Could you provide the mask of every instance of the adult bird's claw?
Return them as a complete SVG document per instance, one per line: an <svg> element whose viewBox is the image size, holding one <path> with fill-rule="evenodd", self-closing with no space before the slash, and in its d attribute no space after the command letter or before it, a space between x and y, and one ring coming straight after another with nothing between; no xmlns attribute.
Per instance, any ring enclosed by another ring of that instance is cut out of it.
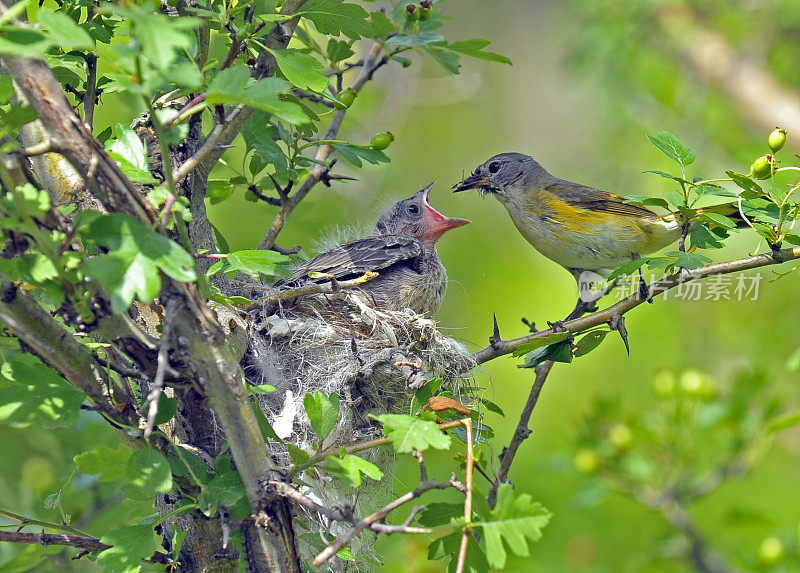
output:
<svg viewBox="0 0 800 573"><path fill-rule="evenodd" d="M615 315L607 321L611 329L618 331L625 345L627 355L630 356L630 352L628 340L628 334L626 328L624 324L624 316L619 315Z"/></svg>

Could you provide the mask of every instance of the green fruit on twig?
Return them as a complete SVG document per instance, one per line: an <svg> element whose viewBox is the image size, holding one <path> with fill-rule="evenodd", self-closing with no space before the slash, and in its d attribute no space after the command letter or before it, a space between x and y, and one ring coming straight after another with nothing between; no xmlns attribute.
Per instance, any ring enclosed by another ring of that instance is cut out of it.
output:
<svg viewBox="0 0 800 573"><path fill-rule="evenodd" d="M432 16L432 2L429 0L424 0L419 3L419 21L425 21L429 20Z"/></svg>
<svg viewBox="0 0 800 573"><path fill-rule="evenodd" d="M406 22L412 22L418 20L420 17L420 13L419 6L415 3L410 3L405 6L404 13L405 18Z"/></svg>
<svg viewBox="0 0 800 573"><path fill-rule="evenodd" d="M348 88L344 90L337 94L336 98L343 106L342 110L348 108L351 106L358 94L352 88Z"/></svg>
<svg viewBox="0 0 800 573"><path fill-rule="evenodd" d="M758 550L758 555L761 562L767 565L774 565L781 561L784 555L783 545L779 539L775 537L768 537L763 539Z"/></svg>
<svg viewBox="0 0 800 573"><path fill-rule="evenodd" d="M776 163L772 155L766 155L758 158L751 166L751 175L755 178L761 180L770 178L775 171L776 167Z"/></svg>
<svg viewBox="0 0 800 573"><path fill-rule="evenodd" d="M394 139L393 134L389 131L385 132L381 132L374 135L371 141L371 146L373 149L380 150L386 149L391 143Z"/></svg>
<svg viewBox="0 0 800 573"><path fill-rule="evenodd" d="M578 450L573 458L573 465L576 470L581 473L590 474L596 472L600 466L600 459L596 453L591 448L583 447Z"/></svg>
<svg viewBox="0 0 800 573"><path fill-rule="evenodd" d="M771 133L768 138L768 144L772 151L775 153L782 149L786 141L786 130L776 127Z"/></svg>

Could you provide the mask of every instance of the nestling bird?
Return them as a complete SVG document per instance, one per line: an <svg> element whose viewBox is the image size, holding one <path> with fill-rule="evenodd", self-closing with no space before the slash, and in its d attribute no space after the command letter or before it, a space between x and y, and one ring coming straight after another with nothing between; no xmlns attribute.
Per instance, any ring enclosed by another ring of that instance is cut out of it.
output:
<svg viewBox="0 0 800 573"><path fill-rule="evenodd" d="M277 282L276 286L297 285L306 282L328 282L331 276L337 280L346 280L359 277L369 271L377 271L379 276L359 286L378 308L400 310L408 307L418 313L434 314L439 308L445 292L447 281L446 271L437 254L436 243L445 232L469 223L466 219L445 217L428 203L428 194L434 183L430 183L411 197L396 203L380 217L372 235L340 245L323 253L295 268L290 276ZM320 273L323 278L309 278L309 273Z"/></svg>
<svg viewBox="0 0 800 573"><path fill-rule="evenodd" d="M484 194L491 194L504 205L520 233L540 253L569 270L577 280L584 271L592 271L604 278L620 266L666 247L680 238L683 229L675 213L662 216L646 208L628 203L624 197L558 178L552 175L530 156L519 153L504 153L493 157L478 167L473 174L454 186L454 192L477 188ZM723 205L706 209L733 217L738 214L735 205Z"/></svg>

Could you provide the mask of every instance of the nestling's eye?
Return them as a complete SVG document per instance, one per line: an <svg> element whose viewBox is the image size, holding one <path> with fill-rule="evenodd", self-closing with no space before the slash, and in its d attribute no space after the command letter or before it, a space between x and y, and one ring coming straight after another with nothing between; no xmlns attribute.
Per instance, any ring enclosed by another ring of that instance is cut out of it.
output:
<svg viewBox="0 0 800 573"><path fill-rule="evenodd" d="M415 215L419 214L420 210L418 205L413 203L412 203L407 206L407 210L409 214L414 215Z"/></svg>
<svg viewBox="0 0 800 573"><path fill-rule="evenodd" d="M488 168L490 173L493 174L498 172L501 166L500 162L495 161L495 162L490 163Z"/></svg>

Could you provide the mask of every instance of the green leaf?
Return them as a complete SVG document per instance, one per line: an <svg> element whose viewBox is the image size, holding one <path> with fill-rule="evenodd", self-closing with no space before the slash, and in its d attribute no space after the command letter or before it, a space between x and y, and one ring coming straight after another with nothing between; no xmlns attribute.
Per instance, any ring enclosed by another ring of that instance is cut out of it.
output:
<svg viewBox="0 0 800 573"><path fill-rule="evenodd" d="M306 413L314 430L321 441L325 440L337 423L340 411L340 399L337 393L331 393L328 397L321 391L317 391L312 394L310 393L305 394L303 401Z"/></svg>
<svg viewBox="0 0 800 573"><path fill-rule="evenodd" d="M261 110L256 110L242 129L242 133L247 147L253 150L266 164L273 165L277 174L285 173L288 167L288 161L286 155L277 143L278 133L274 126L268 125L269 115Z"/></svg>
<svg viewBox="0 0 800 573"><path fill-rule="evenodd" d="M244 486L243 485L238 471L231 471L213 477L202 489L212 500L220 505L227 507L235 505L245 494Z"/></svg>
<svg viewBox="0 0 800 573"><path fill-rule="evenodd" d="M150 173L146 147L133 130L121 124L117 124L114 129L113 137L105 143L105 147L112 159L118 162L121 170L131 181L147 185L154 185L160 182Z"/></svg>
<svg viewBox="0 0 800 573"><path fill-rule="evenodd" d="M347 59L354 55L354 51L352 49L352 41L344 41L331 38L328 42L326 50L326 54L331 64L334 64Z"/></svg>
<svg viewBox="0 0 800 573"><path fill-rule="evenodd" d="M460 67L460 57L458 53L448 50L437 45L430 45L425 47L426 52L449 73L456 75L459 73ZM403 64L405 68L407 67L399 57L394 57ZM409 66L410 64L410 60L408 60Z"/></svg>
<svg viewBox="0 0 800 573"><path fill-rule="evenodd" d="M464 54L474 58L508 64L513 64L509 58L493 52L483 50L492 43L488 40L475 38L475 39L454 42L447 45L450 50Z"/></svg>
<svg viewBox="0 0 800 573"><path fill-rule="evenodd" d="M245 65L241 64L226 69L219 73L213 78L208 87L206 100L208 104L243 103L250 106L270 113L290 123L297 124L309 123L310 119L299 104L282 100L279 96L291 93L291 87L289 83L282 79L274 77L265 78L254 82L250 75L250 69Z"/></svg>
<svg viewBox="0 0 800 573"><path fill-rule="evenodd" d="M383 424L383 432L392 442L396 451L400 453L408 453L414 450L424 450L430 447L437 449L449 449L451 442L451 437L445 433L433 422L407 415L395 414L384 414L375 418Z"/></svg>
<svg viewBox="0 0 800 573"><path fill-rule="evenodd" d="M34 356L19 354L12 360L4 362L0 368L0 373L10 384L0 388L0 424L8 424L20 428L34 425L52 429L74 425L77 420L85 395L73 387L64 379Z"/></svg>
<svg viewBox="0 0 800 573"><path fill-rule="evenodd" d="M573 357L571 342L565 339L564 341L546 346L530 352L525 355L525 361L522 365L518 365L519 368L534 368L539 364L547 360L551 360L555 362L570 363Z"/></svg>
<svg viewBox="0 0 800 573"><path fill-rule="evenodd" d="M177 411L177 399L169 397L162 393L159 395L158 406L158 410L154 421L154 425L157 426L168 422L174 417Z"/></svg>
<svg viewBox="0 0 800 573"><path fill-rule="evenodd" d="M489 521L477 523L482 528L485 540L486 554L489 565L494 568L501 569L505 567L506 561L506 551L503 543L508 545L515 554L520 557L529 557L529 541L538 541L542 536L542 530L548 523L552 514L548 511L538 502L533 502L531 496L527 494L515 495L512 485L505 483L498 488L496 505L490 514Z"/></svg>
<svg viewBox="0 0 800 573"><path fill-rule="evenodd" d="M0 25L0 55L9 55L29 58L41 56L54 45L51 38L43 32L29 27L23 27L7 25Z"/></svg>
<svg viewBox="0 0 800 573"><path fill-rule="evenodd" d="M447 556L452 556L447 569L448 573L455 573L457 562L456 556L459 552L461 539L461 532L457 531L437 539L430 544L428 552L428 559L431 560L441 559ZM467 573L486 573L490 568L485 555L480 545L472 540L467 546L464 571Z"/></svg>
<svg viewBox="0 0 800 573"><path fill-rule="evenodd" d="M573 354L576 357L582 356L597 348L609 332L606 330L597 330L599 331L594 331L587 334L577 341Z"/></svg>
<svg viewBox="0 0 800 573"><path fill-rule="evenodd" d="M651 142L656 147L663 153L685 167L691 164L696 159L696 151L692 148L684 146L674 135L666 131L659 131L656 138L646 135Z"/></svg>
<svg viewBox="0 0 800 573"><path fill-rule="evenodd" d="M368 19L369 15L366 10L357 4L345 2L341 0L307 0L297 13L313 23L320 33L332 36L343 34L355 40L363 36L368 37L372 36L372 26Z"/></svg>
<svg viewBox="0 0 800 573"><path fill-rule="evenodd" d="M123 489L127 497L144 500L152 498L156 492L167 493L172 489L172 475L169 462L162 454L153 448L147 447L133 452L128 460L126 474L130 481Z"/></svg>
<svg viewBox="0 0 800 573"><path fill-rule="evenodd" d="M181 122L171 124L169 129L165 131L164 138L169 145L178 145L187 137L189 129L189 122ZM173 108L161 108L153 111L162 125L167 123L178 116L180 110Z"/></svg>
<svg viewBox="0 0 800 573"><path fill-rule="evenodd" d="M410 34L403 32L389 38L385 43L388 46L401 47L417 47L444 42L444 38L441 34L430 32L422 32L415 34Z"/></svg>
<svg viewBox="0 0 800 573"><path fill-rule="evenodd" d="M370 12L370 17L372 32L372 37L384 37L396 31L396 26L383 12L377 11Z"/></svg>
<svg viewBox="0 0 800 573"><path fill-rule="evenodd" d="M313 56L294 49L284 49L282 50L269 50L273 55L280 70L288 81L295 86L301 89L309 90L320 93L328 88L328 79L318 71L323 67L322 63Z"/></svg>
<svg viewBox="0 0 800 573"><path fill-rule="evenodd" d="M661 207L665 209L669 209L667 201L661 198L656 198L647 196L639 195L629 195L626 197L627 201L625 202L645 206L657 206Z"/></svg>
<svg viewBox="0 0 800 573"><path fill-rule="evenodd" d="M156 550L153 527L149 525L136 525L109 532L101 538L101 542L113 546L100 553L97 557L96 563L110 571L117 573L137 573L142 560L150 558Z"/></svg>
<svg viewBox="0 0 800 573"><path fill-rule="evenodd" d="M423 527L435 527L450 524L454 518L456 519L464 515L464 508L463 504L436 502L427 505L419 514L416 521Z"/></svg>
<svg viewBox="0 0 800 573"><path fill-rule="evenodd" d="M574 336L568 332L557 332L542 338L534 339L520 346L513 351L513 356L516 357L524 355L531 351L542 347L560 342Z"/></svg>
<svg viewBox="0 0 800 573"><path fill-rule="evenodd" d="M360 487L362 480L361 473L374 480L379 481L383 476L383 472L374 464L358 456L352 455L346 455L341 457L330 455L326 457L326 470L331 473L338 476L348 487Z"/></svg>
<svg viewBox="0 0 800 573"><path fill-rule="evenodd" d="M40 8L37 14L38 21L43 27L54 44L66 52L70 50L92 50L95 46L95 42L86 30L77 25L75 21L62 11L54 12L44 8Z"/></svg>
<svg viewBox="0 0 800 573"><path fill-rule="evenodd" d="M608 277L608 281L612 281L619 277L631 274L637 271L650 260L648 257L644 257L625 264L612 272Z"/></svg>
<svg viewBox="0 0 800 573"><path fill-rule="evenodd" d="M0 105L7 103L14 94L13 80L10 75L0 75Z"/></svg>
<svg viewBox="0 0 800 573"><path fill-rule="evenodd" d="M208 183L206 197L209 201L211 205L216 205L226 200L233 194L237 187L227 180L209 180Z"/></svg>
<svg viewBox="0 0 800 573"><path fill-rule="evenodd" d="M7 111L0 109L0 134L10 132L37 119L37 117L32 107L19 102L10 105Z"/></svg>
<svg viewBox="0 0 800 573"><path fill-rule="evenodd" d="M712 262L710 258L695 252L690 253L678 251L672 251L664 253L666 256L675 257L675 266L685 268L689 270L702 267Z"/></svg>
<svg viewBox="0 0 800 573"><path fill-rule="evenodd" d="M726 216L717 213L711 212L703 212L700 214L700 218L707 221L712 224L721 227L725 229L732 229L736 228L736 224L733 220Z"/></svg>
<svg viewBox="0 0 800 573"><path fill-rule="evenodd" d="M125 312L135 297L148 305L158 293L161 285L159 270L176 280L189 282L196 279L193 257L170 239L149 229L131 217L116 212L106 215L94 214L80 229L81 236L87 241L109 249L109 253L86 260L81 266L83 273L100 282L111 295L112 310L117 313Z"/></svg>
<svg viewBox="0 0 800 573"><path fill-rule="evenodd" d="M343 159L357 167L362 167L362 159L372 164L387 163L391 160L381 151L367 146L360 146L348 143L340 142L335 142L330 144L339 154Z"/></svg>
<svg viewBox="0 0 800 573"><path fill-rule="evenodd" d="M76 455L73 459L79 471L87 475L91 475L100 474L98 478L98 482L112 482L125 478L127 464L132 453L130 448L123 444L119 444L116 450L103 446L98 446L93 450Z"/></svg>
<svg viewBox="0 0 800 573"><path fill-rule="evenodd" d="M262 275L269 277L282 276L286 274L286 268L280 264L290 261L287 256L273 251L265 250L243 250L230 253L223 259L214 264L207 273L208 277L231 271L238 271L258 280Z"/></svg>
<svg viewBox="0 0 800 573"><path fill-rule="evenodd" d="M729 170L725 172L739 187L749 193L749 195L741 195L746 199L752 199L763 196L764 192L761 186L757 182L747 175L741 174Z"/></svg>

